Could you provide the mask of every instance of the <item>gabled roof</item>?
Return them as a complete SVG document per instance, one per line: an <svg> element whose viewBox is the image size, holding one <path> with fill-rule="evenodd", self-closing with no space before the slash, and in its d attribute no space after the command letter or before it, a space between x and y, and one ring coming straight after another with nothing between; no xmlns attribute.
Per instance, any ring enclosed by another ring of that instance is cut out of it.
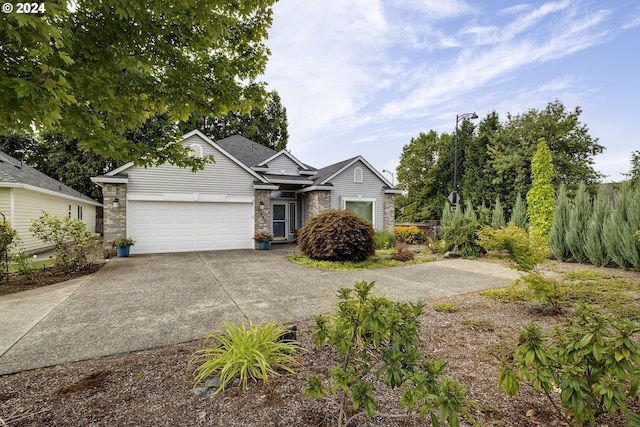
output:
<svg viewBox="0 0 640 427"><path fill-rule="evenodd" d="M248 167L252 167L260 164L266 160L277 155L278 152L270 148L260 144L240 135L234 135L215 142L226 151Z"/></svg>
<svg viewBox="0 0 640 427"><path fill-rule="evenodd" d="M394 186L382 175L374 168L361 156L357 156L352 158L333 164L319 170L317 175L313 178L316 185L326 185L336 176L358 161L362 162L365 166L383 182L388 189L394 189Z"/></svg>
<svg viewBox="0 0 640 427"><path fill-rule="evenodd" d="M46 175L5 153L0 151L0 187L20 187L31 190L52 193L64 198L80 200L87 203L97 206L102 206L100 203L66 185Z"/></svg>

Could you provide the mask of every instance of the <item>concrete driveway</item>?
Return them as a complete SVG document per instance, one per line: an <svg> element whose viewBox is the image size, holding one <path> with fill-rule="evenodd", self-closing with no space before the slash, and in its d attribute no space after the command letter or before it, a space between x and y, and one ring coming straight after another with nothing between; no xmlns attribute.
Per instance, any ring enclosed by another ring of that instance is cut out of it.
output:
<svg viewBox="0 0 640 427"><path fill-rule="evenodd" d="M239 321L283 321L307 318L330 310L336 302L336 290L342 287L351 287L355 281L376 281L375 293L398 301L419 301L507 285L519 277L519 273L496 264L456 259L366 271L344 272L328 271L306 268L284 260L285 255L295 253L294 245L275 246L269 251L245 250L146 255L112 259L96 274L60 284L0 297L0 374L4 374L80 360L168 345L202 338L210 331L218 328L222 322Z"/></svg>

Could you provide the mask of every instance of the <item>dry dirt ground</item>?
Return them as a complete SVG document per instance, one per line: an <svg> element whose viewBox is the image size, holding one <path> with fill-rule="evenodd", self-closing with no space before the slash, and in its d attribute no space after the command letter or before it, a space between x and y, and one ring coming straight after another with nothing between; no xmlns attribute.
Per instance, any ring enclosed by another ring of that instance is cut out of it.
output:
<svg viewBox="0 0 640 427"><path fill-rule="evenodd" d="M217 395L197 396L192 393L191 373L187 366L189 357L194 351L203 347L205 341L200 341L0 376L0 418L13 421L7 425L44 426L326 426L335 426L336 407L332 401L308 399L301 393L311 373L328 376L328 372L336 362L336 355L329 347L319 348L314 345L309 331L310 319L296 319L299 342L309 351L300 355L301 367L293 374L284 374L266 383L251 383L247 391L234 386ZM562 426L567 425L557 416L549 402L526 385L522 385L519 394L513 399L498 391L497 382L500 365L495 355L513 345L519 328L528 322L536 322L548 328L563 321L562 316L543 316L533 303L498 303L474 292L427 303L421 322L423 354L449 362L449 375L465 385L471 416L461 423L466 426ZM397 392L379 391L377 413L384 414L371 419L362 416L355 419L350 426L422 426L427 424L399 408ZM623 418L601 417L596 425L610 427L627 425ZM433 305L444 301L454 304L459 310L454 313L434 312ZM621 275L640 282L640 273L619 271ZM586 266L557 265L568 270ZM629 409L639 411L638 402L634 402Z"/></svg>

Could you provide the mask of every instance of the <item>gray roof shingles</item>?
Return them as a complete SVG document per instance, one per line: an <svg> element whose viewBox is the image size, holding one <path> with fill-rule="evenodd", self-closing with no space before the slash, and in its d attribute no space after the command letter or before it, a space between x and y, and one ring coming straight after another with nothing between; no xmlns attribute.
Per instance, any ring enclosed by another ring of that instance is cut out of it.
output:
<svg viewBox="0 0 640 427"><path fill-rule="evenodd" d="M97 203L96 201L85 195L46 175L18 160L0 151L0 187L4 183L24 184L59 193L63 195L70 196L82 199L88 202Z"/></svg>

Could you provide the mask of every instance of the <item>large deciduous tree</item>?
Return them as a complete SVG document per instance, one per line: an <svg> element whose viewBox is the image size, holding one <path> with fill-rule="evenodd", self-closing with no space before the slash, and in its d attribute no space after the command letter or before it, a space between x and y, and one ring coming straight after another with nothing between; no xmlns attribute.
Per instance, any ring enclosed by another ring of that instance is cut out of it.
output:
<svg viewBox="0 0 640 427"><path fill-rule="evenodd" d="M0 133L6 134L11 130L22 132L53 130L78 141L81 147L103 155L147 166L166 162L194 169L203 168L205 160L189 154L189 150L173 142L177 130L169 140L159 139L141 145L124 136L156 114L167 113L171 122L186 120L191 114L220 116L232 111L249 112L253 107L264 104L265 86L255 81L265 69L268 53L264 40L271 22L272 6L278 0L171 0L151 3L141 0L79 0L62 2L45 2L45 12L37 15L9 13L0 20L0 41L3 72L0 76L0 98L4 102L0 114Z"/></svg>
<svg viewBox="0 0 640 427"><path fill-rule="evenodd" d="M278 151L286 149L288 141L288 124L286 110L277 91L270 91L267 96L267 102L264 108L255 107L248 114L237 111L230 112L225 115L216 117L211 115L201 116L193 116L187 121L180 124L181 131L186 132L197 128L213 140L219 140L235 134L240 134L260 144Z"/></svg>

